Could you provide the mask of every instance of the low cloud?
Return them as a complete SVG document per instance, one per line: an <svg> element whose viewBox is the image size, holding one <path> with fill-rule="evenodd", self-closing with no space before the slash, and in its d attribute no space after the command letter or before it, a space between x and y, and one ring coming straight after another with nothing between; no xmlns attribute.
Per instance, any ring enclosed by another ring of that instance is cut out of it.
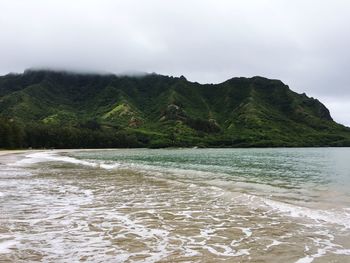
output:
<svg viewBox="0 0 350 263"><path fill-rule="evenodd" d="M347 77L350 66L350 54L347 50L350 44L350 2L345 0L333 1L329 0L319 1L255 0L247 1L181 0L173 1L151 0L140 1L134 0L117 1L107 0L59 0L34 0L30 1L12 0L2 0L0 4L0 30L1 34L0 49L0 74L11 72L22 72L25 68L38 67L46 67L73 70L121 73L126 72L154 72L170 75L184 75L190 80L205 83L211 82L218 83L235 76L252 76L259 75L271 78L280 79L297 92L305 92L310 96L317 97L329 107L334 119L344 124L350 125L349 111L350 93Z"/></svg>

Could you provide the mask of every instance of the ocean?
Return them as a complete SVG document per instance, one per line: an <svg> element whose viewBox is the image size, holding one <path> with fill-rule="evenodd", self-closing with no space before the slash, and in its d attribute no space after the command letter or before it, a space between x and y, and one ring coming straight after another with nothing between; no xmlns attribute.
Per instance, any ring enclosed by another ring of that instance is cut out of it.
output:
<svg viewBox="0 0 350 263"><path fill-rule="evenodd" d="M0 262L223 262L350 262L350 148L254 148L248 149L134 149L70 150L29 152L0 158Z"/></svg>

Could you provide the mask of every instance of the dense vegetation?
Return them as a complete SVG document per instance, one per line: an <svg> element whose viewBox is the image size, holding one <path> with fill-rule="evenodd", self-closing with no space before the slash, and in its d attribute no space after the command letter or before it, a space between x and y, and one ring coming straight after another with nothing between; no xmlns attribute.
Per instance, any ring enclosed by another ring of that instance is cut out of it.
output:
<svg viewBox="0 0 350 263"><path fill-rule="evenodd" d="M279 80L270 80L262 77L244 78L234 78L217 85L210 84L204 85L187 81L184 77L177 78L153 74L138 77L109 75L77 74L65 72L27 70L22 74L10 74L0 78L0 148L20 148L24 147L43 148L80 148L127 147L158 147L181 146L218 147L335 146L350 146L350 129L334 122L331 117L327 108L317 100L292 91Z"/></svg>

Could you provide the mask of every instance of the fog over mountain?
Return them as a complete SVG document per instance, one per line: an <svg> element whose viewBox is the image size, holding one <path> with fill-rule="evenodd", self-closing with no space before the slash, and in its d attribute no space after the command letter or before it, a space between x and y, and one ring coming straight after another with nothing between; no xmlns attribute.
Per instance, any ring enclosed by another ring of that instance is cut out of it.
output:
<svg viewBox="0 0 350 263"><path fill-rule="evenodd" d="M218 83L230 78L242 76L249 77L258 75L274 79L280 79L294 90L319 99L329 108L333 119L350 127L350 90L348 82L348 73L350 66L350 54L348 50L350 41L350 2L345 0L302 1L272 0L258 0L246 1L182 0L172 1L150 0L143 1L129 0L121 1L103 0L99 1L87 0L54 0L50 1L40 0L25 1L15 0L1 0L0 5L1 12L0 21L0 75L10 72L21 72L28 68L50 68L94 72L110 72L118 74L145 72L156 72L160 74L179 76L184 75L188 80L203 83Z"/></svg>

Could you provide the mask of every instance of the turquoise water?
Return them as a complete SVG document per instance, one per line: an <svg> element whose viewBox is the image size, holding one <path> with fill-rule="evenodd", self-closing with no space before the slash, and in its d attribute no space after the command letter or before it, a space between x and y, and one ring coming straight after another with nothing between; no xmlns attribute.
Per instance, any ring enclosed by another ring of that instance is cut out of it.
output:
<svg viewBox="0 0 350 263"><path fill-rule="evenodd" d="M293 200L303 202L313 202L321 206L350 207L350 148L271 148L269 149L167 149L153 150L145 149L90 151L77 152L70 154L75 158L98 162L116 167L150 171L158 171L165 174L161 175L171 177L181 180L186 179L190 182L198 182L215 184L215 180L224 184L224 188L240 188L252 191L256 188L254 194L284 196L288 202Z"/></svg>
<svg viewBox="0 0 350 263"><path fill-rule="evenodd" d="M323 262L350 262L350 148L275 148L271 149L162 149L156 150L140 149L73 150L30 152L18 156L0 157L0 261L13 262L219 262L294 262L298 263Z"/></svg>

